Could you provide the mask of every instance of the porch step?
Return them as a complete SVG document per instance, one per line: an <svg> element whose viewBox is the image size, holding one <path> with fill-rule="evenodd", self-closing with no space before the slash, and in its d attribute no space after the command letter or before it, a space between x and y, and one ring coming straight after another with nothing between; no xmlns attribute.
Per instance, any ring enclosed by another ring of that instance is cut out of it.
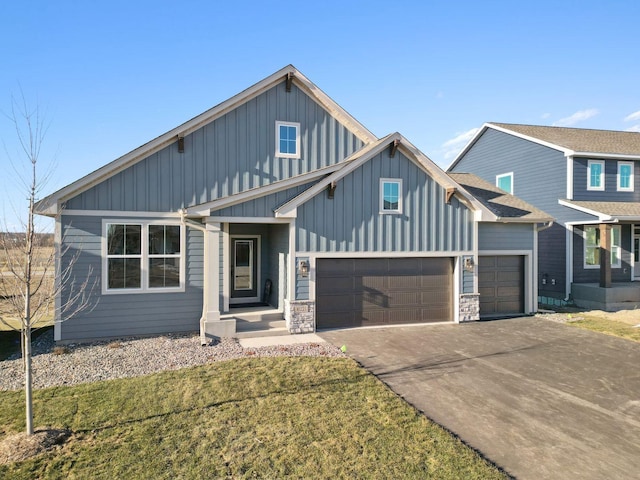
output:
<svg viewBox="0 0 640 480"><path fill-rule="evenodd" d="M267 329L245 330L244 331L236 330L235 338L241 339L250 338L266 337L277 336L289 335L289 331L284 325L284 321L282 321L282 327L272 327Z"/></svg>
<svg viewBox="0 0 640 480"><path fill-rule="evenodd" d="M290 334L286 327L286 323L283 317L283 312L276 309L264 309L248 308L246 309L233 309L229 314L225 314L220 318L235 318L236 322L236 338L251 338L286 335Z"/></svg>

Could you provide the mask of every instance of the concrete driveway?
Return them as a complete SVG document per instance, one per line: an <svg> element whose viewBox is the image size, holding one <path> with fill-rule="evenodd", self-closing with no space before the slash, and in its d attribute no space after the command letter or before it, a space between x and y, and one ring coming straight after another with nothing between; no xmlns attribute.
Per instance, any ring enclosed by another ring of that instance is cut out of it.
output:
<svg viewBox="0 0 640 480"><path fill-rule="evenodd" d="M337 346L346 345L349 354L432 420L444 426L516 478L527 479L591 479L640 478L640 344L532 317L466 324L372 329L337 330L320 332L320 336Z"/></svg>

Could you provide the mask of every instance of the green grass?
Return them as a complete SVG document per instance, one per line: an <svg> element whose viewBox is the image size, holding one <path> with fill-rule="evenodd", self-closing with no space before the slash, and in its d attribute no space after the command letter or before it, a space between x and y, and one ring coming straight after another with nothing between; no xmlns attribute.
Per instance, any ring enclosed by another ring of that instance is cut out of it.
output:
<svg viewBox="0 0 640 480"><path fill-rule="evenodd" d="M141 377L35 391L35 425L72 429L74 435L60 450L23 462L0 466L0 478L155 478L399 478L478 479L507 478L501 472L440 427L429 421L350 359L306 358L242 359ZM0 437L23 429L22 392L0 392Z"/></svg>
<svg viewBox="0 0 640 480"><path fill-rule="evenodd" d="M640 328L635 328L625 323L606 319L595 316L590 316L586 315L583 319L574 321L567 322L569 325L606 334L632 340L640 343ZM639 314L639 323L640 321L640 312Z"/></svg>

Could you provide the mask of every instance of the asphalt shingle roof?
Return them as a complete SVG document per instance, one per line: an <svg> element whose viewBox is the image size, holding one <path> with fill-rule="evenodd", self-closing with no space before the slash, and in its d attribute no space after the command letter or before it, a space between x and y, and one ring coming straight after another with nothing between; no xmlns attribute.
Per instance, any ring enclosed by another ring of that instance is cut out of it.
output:
<svg viewBox="0 0 640 480"><path fill-rule="evenodd" d="M497 216L503 219L507 219L536 222L545 222L553 220L552 216L517 197L507 193L490 183L473 174L467 173L448 173L449 176L460 185Z"/></svg>
<svg viewBox="0 0 640 480"><path fill-rule="evenodd" d="M602 130L561 127L512 124L491 122L490 124L511 131L578 152L586 152L608 154L633 155L640 155L640 132L633 132Z"/></svg>
<svg viewBox="0 0 640 480"><path fill-rule="evenodd" d="M590 210L596 212L612 217L636 217L640 218L640 202L609 202L587 201L583 201L563 200L566 202L577 207Z"/></svg>

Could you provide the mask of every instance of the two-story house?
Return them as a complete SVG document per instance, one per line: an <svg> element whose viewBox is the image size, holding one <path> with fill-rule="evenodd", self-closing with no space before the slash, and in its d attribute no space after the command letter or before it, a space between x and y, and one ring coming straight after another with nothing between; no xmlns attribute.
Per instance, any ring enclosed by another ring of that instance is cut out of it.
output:
<svg viewBox="0 0 640 480"><path fill-rule="evenodd" d="M540 233L538 277L540 302L556 306L571 301L581 307L609 309L632 308L640 304L640 283L631 283L640 279L640 133L498 123L486 123L449 166L448 172L471 172L551 214L556 220L552 227Z"/></svg>

